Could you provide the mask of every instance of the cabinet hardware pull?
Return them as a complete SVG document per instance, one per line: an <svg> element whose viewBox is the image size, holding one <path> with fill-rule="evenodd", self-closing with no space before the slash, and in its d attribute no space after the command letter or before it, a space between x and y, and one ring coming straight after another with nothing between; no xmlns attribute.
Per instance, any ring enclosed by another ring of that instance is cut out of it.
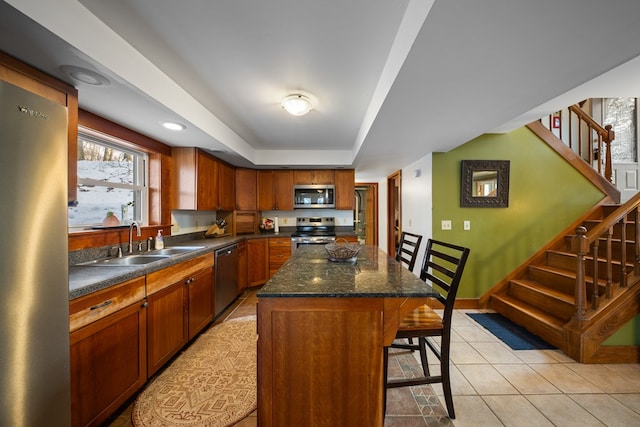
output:
<svg viewBox="0 0 640 427"><path fill-rule="evenodd" d="M94 310L105 307L111 304L112 302L112 300L108 300L102 303L91 307L90 310Z"/></svg>
<svg viewBox="0 0 640 427"><path fill-rule="evenodd" d="M147 308L149 304L148 303L146 300L142 305L143 308Z"/></svg>

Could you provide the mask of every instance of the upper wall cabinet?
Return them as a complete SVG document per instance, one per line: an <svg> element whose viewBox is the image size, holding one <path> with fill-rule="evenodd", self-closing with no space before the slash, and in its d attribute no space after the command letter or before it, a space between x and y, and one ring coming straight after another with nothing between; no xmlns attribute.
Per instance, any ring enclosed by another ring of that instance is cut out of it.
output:
<svg viewBox="0 0 640 427"><path fill-rule="evenodd" d="M355 175L353 169L335 169L336 205L336 210L353 210L354 208Z"/></svg>
<svg viewBox="0 0 640 427"><path fill-rule="evenodd" d="M172 188L172 209L201 210L217 210L218 164L213 157L193 147L174 147L172 151L174 184Z"/></svg>
<svg viewBox="0 0 640 427"><path fill-rule="evenodd" d="M218 185L218 201L217 210L231 211L235 209L235 198L236 194L235 189L235 167L223 161L218 160L218 170L219 174Z"/></svg>
<svg viewBox="0 0 640 427"><path fill-rule="evenodd" d="M258 210L293 210L293 171L289 170L257 170L258 197Z"/></svg>
<svg viewBox="0 0 640 427"><path fill-rule="evenodd" d="M335 183L334 169L321 169L319 170L294 170L294 185L309 185L307 184L315 185L326 184L331 185Z"/></svg>
<svg viewBox="0 0 640 427"><path fill-rule="evenodd" d="M257 210L257 171L253 169L240 168L236 168L235 172L236 206L236 210L253 211Z"/></svg>

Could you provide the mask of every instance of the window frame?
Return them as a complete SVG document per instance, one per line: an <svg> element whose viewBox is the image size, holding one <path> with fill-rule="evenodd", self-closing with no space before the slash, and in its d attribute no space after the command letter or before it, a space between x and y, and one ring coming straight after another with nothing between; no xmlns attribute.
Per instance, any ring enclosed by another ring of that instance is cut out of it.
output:
<svg viewBox="0 0 640 427"><path fill-rule="evenodd" d="M134 191L134 212L133 216L138 223L142 226L149 226L149 180L150 158L149 153L143 150L134 143L84 126L78 125L78 146L81 138L83 139L133 155L136 160L134 167L134 177L135 183L131 185L114 182L108 182L108 186L111 187L130 190ZM89 178L83 178L77 175L77 185L86 184L98 186L107 186L104 181L96 180ZM68 225L69 232L85 230L89 227L101 225L100 224L90 224ZM137 200L135 194L140 191L139 201ZM77 151L76 149L76 164L77 162Z"/></svg>

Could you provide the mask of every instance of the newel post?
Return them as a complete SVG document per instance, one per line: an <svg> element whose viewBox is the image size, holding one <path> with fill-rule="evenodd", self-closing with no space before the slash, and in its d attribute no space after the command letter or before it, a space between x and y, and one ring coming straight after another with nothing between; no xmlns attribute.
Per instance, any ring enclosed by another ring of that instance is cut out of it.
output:
<svg viewBox="0 0 640 427"><path fill-rule="evenodd" d="M588 252L589 246L588 241L586 236L587 230L583 225L576 228L576 236L574 242L574 249L577 253L577 269L576 276L575 299L575 312L573 316L574 319L580 322L586 320L586 296L585 273L585 264L584 257Z"/></svg>
<svg viewBox="0 0 640 427"><path fill-rule="evenodd" d="M611 148L611 144L615 138L615 132L611 130L613 125L606 125L605 129L607 132L607 136L604 141L606 146L605 169L605 174L604 172L605 177L609 182L613 183L612 178L612 167Z"/></svg>

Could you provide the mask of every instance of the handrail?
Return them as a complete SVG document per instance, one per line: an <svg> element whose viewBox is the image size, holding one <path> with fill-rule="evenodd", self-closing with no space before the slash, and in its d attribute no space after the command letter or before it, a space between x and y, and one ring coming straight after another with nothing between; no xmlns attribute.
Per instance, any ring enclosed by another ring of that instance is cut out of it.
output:
<svg viewBox="0 0 640 427"><path fill-rule="evenodd" d="M575 114L578 118L578 136L579 144L581 144L580 124L584 122L590 132L594 132L598 137L597 139L598 143L597 158L593 158L593 151L591 148L591 144L589 144L589 161L597 160L598 170L601 174L600 164L602 149L601 143L604 142L606 147L605 154L605 166L604 177L610 182L612 182L612 163L610 146L615 138L615 133L612 129L612 125L607 125L603 127L578 105L575 104L568 107L569 111ZM572 128L570 125L570 131Z"/></svg>
<svg viewBox="0 0 640 427"><path fill-rule="evenodd" d="M606 253L605 265L606 271L605 298L612 298L612 290L613 278L612 241L615 226L619 224L620 234L620 254L619 261L620 287L626 288L628 283L627 270L627 250L626 227L629 221L629 214L635 213L633 221L635 225L633 275L640 275L640 192L608 215L598 224L589 231L583 226L576 227L576 235L572 240L572 247L577 255L577 269L575 291L575 312L573 317L579 324L587 320L587 294L585 274L586 270L585 258L592 248L593 275L592 310L597 310L599 306L598 282L599 278L599 254L600 238L605 237Z"/></svg>

